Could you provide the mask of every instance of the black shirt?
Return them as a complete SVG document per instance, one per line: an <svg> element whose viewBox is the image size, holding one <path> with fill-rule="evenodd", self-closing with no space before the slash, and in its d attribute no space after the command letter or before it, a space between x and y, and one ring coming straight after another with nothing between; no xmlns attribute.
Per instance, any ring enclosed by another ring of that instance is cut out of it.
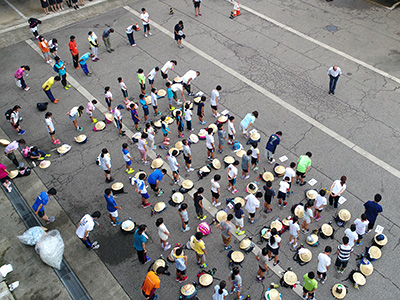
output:
<svg viewBox="0 0 400 300"><path fill-rule="evenodd" d="M195 207L201 207L200 204L200 200L201 202L203 198L202 195L194 195L194 203Z"/></svg>
<svg viewBox="0 0 400 300"><path fill-rule="evenodd" d="M271 198L276 195L274 190L272 189L270 189L266 186L264 186L265 193L264 196L265 201L269 202L273 199Z"/></svg>

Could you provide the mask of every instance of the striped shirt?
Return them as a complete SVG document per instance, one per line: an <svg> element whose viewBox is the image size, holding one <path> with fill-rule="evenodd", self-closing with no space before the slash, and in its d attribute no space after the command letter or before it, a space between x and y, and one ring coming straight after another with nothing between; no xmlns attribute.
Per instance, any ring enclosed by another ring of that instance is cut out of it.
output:
<svg viewBox="0 0 400 300"><path fill-rule="evenodd" d="M338 255L338 259L342 261L348 261L350 258L350 256L353 251L353 247L349 245L345 245L343 244L338 246L339 253Z"/></svg>

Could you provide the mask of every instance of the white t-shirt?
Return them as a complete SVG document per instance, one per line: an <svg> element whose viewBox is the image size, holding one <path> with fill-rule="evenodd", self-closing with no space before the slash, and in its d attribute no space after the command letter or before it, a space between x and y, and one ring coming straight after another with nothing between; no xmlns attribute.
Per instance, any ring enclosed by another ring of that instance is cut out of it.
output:
<svg viewBox="0 0 400 300"><path fill-rule="evenodd" d="M296 174L295 170L289 167L288 166L285 170L285 174L284 174L283 178L288 177L292 180L292 177L293 179L296 175Z"/></svg>
<svg viewBox="0 0 400 300"><path fill-rule="evenodd" d="M167 62L166 62L164 66L161 68L161 72L165 74L167 74L169 69L173 69L174 64L170 61L169 61Z"/></svg>
<svg viewBox="0 0 400 300"><path fill-rule="evenodd" d="M214 142L214 138L212 134L208 134L207 132L206 139L206 146L208 149L212 149L213 147Z"/></svg>
<svg viewBox="0 0 400 300"><path fill-rule="evenodd" d="M184 74L182 78L182 82L186 84L187 84L191 77L191 79L192 79L190 83L197 78L197 74L196 71L192 70L190 70Z"/></svg>
<svg viewBox="0 0 400 300"><path fill-rule="evenodd" d="M349 241L348 245L352 247L354 246L355 241L359 240L358 239L358 235L356 231L352 232L350 228L347 228L344 232L344 233L349 239Z"/></svg>
<svg viewBox="0 0 400 300"><path fill-rule="evenodd" d="M151 127L150 126L147 130L148 135L148 139L150 140L154 140L154 136L155 137L153 134L155 133L153 128Z"/></svg>
<svg viewBox="0 0 400 300"><path fill-rule="evenodd" d="M189 145L184 145L182 146L183 148L183 152L184 156L189 157L187 156L191 155L191 150Z"/></svg>
<svg viewBox="0 0 400 300"><path fill-rule="evenodd" d="M86 107L86 113L91 114L95 109L95 105L94 107L93 103L89 102L88 103Z"/></svg>
<svg viewBox="0 0 400 300"><path fill-rule="evenodd" d="M318 264L317 271L321 273L324 273L328 271L327 268L331 263L331 258L327 255L324 253L320 253L318 256Z"/></svg>
<svg viewBox="0 0 400 300"><path fill-rule="evenodd" d="M330 75L334 77L338 77L337 76L342 74L341 70L338 66L337 69L338 70L334 71L332 66L330 69L329 67L328 74L329 75Z"/></svg>
<svg viewBox="0 0 400 300"><path fill-rule="evenodd" d="M232 179L236 177L238 172L238 170L234 165L230 164L228 167L228 175L230 179Z"/></svg>
<svg viewBox="0 0 400 300"><path fill-rule="evenodd" d="M140 138L138 141L138 149L141 150L145 150L145 147L147 143L145 139Z"/></svg>
<svg viewBox="0 0 400 300"><path fill-rule="evenodd" d="M211 96L210 103L212 106L216 106L217 104L217 97L219 100L219 93L218 91L214 89L215 90L212 90Z"/></svg>
<svg viewBox="0 0 400 300"><path fill-rule="evenodd" d="M259 149L257 148L253 148L255 147L251 146L252 153L251 156L256 159L257 159L259 154Z"/></svg>
<svg viewBox="0 0 400 300"><path fill-rule="evenodd" d="M170 167L173 172L178 170L178 166L177 166L178 164L176 159L177 158L171 155L169 155L168 158L168 162Z"/></svg>
<svg viewBox="0 0 400 300"><path fill-rule="evenodd" d="M92 217L88 214L86 214L81 220L80 224L76 231L77 236L82 239L85 237L85 232L88 231L92 231L94 227L94 221Z"/></svg>
<svg viewBox="0 0 400 300"><path fill-rule="evenodd" d="M47 130L50 134L50 132L54 132L55 128L54 127L54 123L53 125L52 119L50 116L49 118L45 118L45 122L46 124ZM50 129L48 128L50 127L51 128ZM49 127L48 126L47 128L48 125Z"/></svg>
<svg viewBox="0 0 400 300"><path fill-rule="evenodd" d="M136 178L136 183L137 187L140 191L141 194L145 194L147 193L147 189L146 184L143 180L137 179Z"/></svg>
<svg viewBox="0 0 400 300"><path fill-rule="evenodd" d="M231 135L235 135L236 132L234 127L234 123L228 120L228 134Z"/></svg>
<svg viewBox="0 0 400 300"><path fill-rule="evenodd" d="M190 121L192 120L192 116L193 114L192 110L188 109L184 109L184 117L185 121Z"/></svg>
<svg viewBox="0 0 400 300"><path fill-rule="evenodd" d="M281 241L281 237L279 235L275 235L275 237L274 235L275 241L272 245L270 241L271 234L269 231L267 235L268 240L268 244L272 249L276 249L279 248L279 244Z"/></svg>
<svg viewBox="0 0 400 300"><path fill-rule="evenodd" d="M105 93L105 98L110 99L112 99L112 93L109 91Z"/></svg>
<svg viewBox="0 0 400 300"><path fill-rule="evenodd" d="M254 196L256 195L251 194L245 197L246 201L245 208L249 213L255 213L257 208L259 208L260 204L260 201Z"/></svg>
<svg viewBox="0 0 400 300"><path fill-rule="evenodd" d="M149 15L146 11L143 15L143 12L140 16L141 20L142 18L143 25L145 25L149 24ZM144 20L146 21L143 21Z"/></svg>
<svg viewBox="0 0 400 300"><path fill-rule="evenodd" d="M157 94L156 94L152 92L151 93L151 102L152 106L156 106L158 105L157 100Z"/></svg>
<svg viewBox="0 0 400 300"><path fill-rule="evenodd" d="M211 191L215 193L218 193L218 189L220 188L220 184L217 182L213 180L215 179L211 179Z"/></svg>
<svg viewBox="0 0 400 300"><path fill-rule="evenodd" d="M225 289L224 288L222 294L219 294L219 292L220 286L218 285L217 284L214 288L214 293L212 297L213 297L212 300L224 300L225 298L228 294L227 290Z"/></svg>
<svg viewBox="0 0 400 300"><path fill-rule="evenodd" d="M13 111L10 116L10 123L12 124L16 124L19 120L19 111L15 112L16 111Z"/></svg>
<svg viewBox="0 0 400 300"><path fill-rule="evenodd" d="M100 155L100 165L103 170L108 170L107 164L111 169L111 159L109 154L108 153L103 156L105 157L101 157Z"/></svg>
<svg viewBox="0 0 400 300"><path fill-rule="evenodd" d="M344 190L346 189L346 185L345 183L342 187L341 182L340 180L335 180L333 185L332 192L332 193L336 195L337 194L343 189Z"/></svg>
<svg viewBox="0 0 400 300"><path fill-rule="evenodd" d="M173 92L182 91L183 91L183 87L182 84L178 83L175 84L174 83L171 87L171 89Z"/></svg>
<svg viewBox="0 0 400 300"><path fill-rule="evenodd" d="M293 223L293 220L289 220L289 222L290 234L295 237L298 237L299 232L300 228L300 227L298 223Z"/></svg>
<svg viewBox="0 0 400 300"><path fill-rule="evenodd" d="M279 191L283 193L287 193L287 191L290 187L289 183L283 180L279 183Z"/></svg>
<svg viewBox="0 0 400 300"><path fill-rule="evenodd" d="M118 120L122 120L122 114L120 109L116 108L115 107L114 114L114 118Z"/></svg>
<svg viewBox="0 0 400 300"><path fill-rule="evenodd" d="M166 240L168 239L168 235L164 232L166 232L170 233L169 232L165 224L164 223L162 224L158 227L158 232L160 239L165 241Z"/></svg>
<svg viewBox="0 0 400 300"><path fill-rule="evenodd" d="M121 89L123 90L127 90L127 88L124 82L120 82L119 84Z"/></svg>
<svg viewBox="0 0 400 300"><path fill-rule="evenodd" d="M356 226L356 233L360 235L363 235L366 231L367 227L369 223L369 221L367 220L363 222L362 222L360 218L359 218L355 220L354 223Z"/></svg>
<svg viewBox="0 0 400 300"><path fill-rule="evenodd" d="M69 116L73 117L77 115L78 113L78 109L79 107L77 106L75 107L73 107L70 111Z"/></svg>
<svg viewBox="0 0 400 300"><path fill-rule="evenodd" d="M322 209L324 208L319 208L323 205L326 205L327 203L327 202L326 198L318 194L316 198L315 205L316 208L321 210Z"/></svg>
<svg viewBox="0 0 400 300"><path fill-rule="evenodd" d="M313 213L311 209L309 208L307 208L304 212L303 220L307 221L305 222L309 224L311 223L311 217L313 217Z"/></svg>
<svg viewBox="0 0 400 300"><path fill-rule="evenodd" d="M154 69L156 68L153 68L148 75L148 79L152 80L156 77L157 73L158 72Z"/></svg>

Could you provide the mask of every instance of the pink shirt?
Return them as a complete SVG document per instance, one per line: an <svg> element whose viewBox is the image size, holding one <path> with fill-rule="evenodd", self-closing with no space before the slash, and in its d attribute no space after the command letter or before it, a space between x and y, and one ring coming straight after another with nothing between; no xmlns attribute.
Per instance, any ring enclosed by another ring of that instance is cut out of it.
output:
<svg viewBox="0 0 400 300"><path fill-rule="evenodd" d="M20 79L22 77L23 77L25 71L24 70L21 66L15 73L14 76L15 78Z"/></svg>
<svg viewBox="0 0 400 300"><path fill-rule="evenodd" d="M0 179L5 178L8 174L9 173L5 172L6 168L3 164L0 164Z"/></svg>

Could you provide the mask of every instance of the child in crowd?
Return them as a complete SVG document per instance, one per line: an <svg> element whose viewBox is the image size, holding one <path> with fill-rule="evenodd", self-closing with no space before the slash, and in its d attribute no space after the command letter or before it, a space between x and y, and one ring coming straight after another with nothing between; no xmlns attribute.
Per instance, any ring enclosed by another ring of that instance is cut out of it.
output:
<svg viewBox="0 0 400 300"><path fill-rule="evenodd" d="M131 166L132 164L131 157L128 149L128 145L127 143L123 143L122 148L123 157L125 161L126 165L126 172L129 174L133 173L134 171Z"/></svg>
<svg viewBox="0 0 400 300"><path fill-rule="evenodd" d="M172 237L171 236L170 233L167 228L164 222L163 218L158 218L156 222L156 227L158 227L158 232L160 239L161 244L161 248L165 251L169 250L171 247L171 246L168 242L168 238Z"/></svg>
<svg viewBox="0 0 400 300"><path fill-rule="evenodd" d="M155 131L153 127L152 127L150 123L146 123L146 127L145 131L148 135L148 138L150 142L150 149L154 150L156 149L155 144Z"/></svg>
<svg viewBox="0 0 400 300"><path fill-rule="evenodd" d="M252 152L251 157L252 168L254 171L258 170L259 154L258 143L253 143L251 147Z"/></svg>
<svg viewBox="0 0 400 300"><path fill-rule="evenodd" d="M183 147L183 156L185 161L185 165L187 172L190 172L195 170L191 167L192 158L191 157L191 151L190 146L187 140L186 139L182 141Z"/></svg>
<svg viewBox="0 0 400 300"><path fill-rule="evenodd" d="M265 201L264 206L265 207L264 211L265 213L269 213L273 210L270 207L270 206L272 199L276 197L276 194L273 188L272 187L272 181L268 180L270 181L267 181L265 186L263 187L265 191L264 198Z"/></svg>
<svg viewBox="0 0 400 300"><path fill-rule="evenodd" d="M122 93L124 100L127 101L128 99L128 89L124 82L122 77L118 77L118 79L117 79L119 83Z"/></svg>
<svg viewBox="0 0 400 300"><path fill-rule="evenodd" d="M188 226L189 220L187 209L187 207L188 207L186 203L181 203L179 207L178 212L182 222L182 226L181 230L182 232L186 232L190 230L190 227Z"/></svg>
<svg viewBox="0 0 400 300"><path fill-rule="evenodd" d="M279 184L279 189L277 199L278 197L278 206L281 207L282 205L282 199L283 201L283 207L286 207L287 205L286 199L287 193L288 192L290 188L289 183L290 179L289 177L285 177Z"/></svg>
<svg viewBox="0 0 400 300"><path fill-rule="evenodd" d="M289 220L289 229L290 233L289 240L289 244L292 245L292 250L295 250L298 244L297 245L297 240L299 235L300 227L298 223L298 218L299 217L295 216L291 219L293 220Z"/></svg>
<svg viewBox="0 0 400 300"><path fill-rule="evenodd" d="M212 160L211 161L214 159L215 145L214 139L213 135L214 133L212 128L208 128L207 130L206 139L207 155L208 160Z"/></svg>
<svg viewBox="0 0 400 300"><path fill-rule="evenodd" d="M148 79L149 83L150 84L152 89L154 88L154 81L158 71L159 71L159 67L155 67L155 69L154 67L146 77Z"/></svg>
<svg viewBox="0 0 400 300"><path fill-rule="evenodd" d="M211 187L212 201L212 205L216 207L217 207L222 204L218 202L218 200L220 196L220 186L219 181L221 180L221 176L219 174L215 174L213 179L211 179Z"/></svg>
<svg viewBox="0 0 400 300"><path fill-rule="evenodd" d="M206 123L204 119L204 110L206 98L206 96L201 96L201 99L198 105L197 115L201 125L207 124Z"/></svg>
<svg viewBox="0 0 400 300"><path fill-rule="evenodd" d="M145 165L149 165L150 163L151 162L147 161L147 143L146 139L148 136L148 134L142 131L140 139L138 141L138 149L140 153L142 161Z"/></svg>
<svg viewBox="0 0 400 300"><path fill-rule="evenodd" d="M226 133L223 127L223 124L219 124L217 125L218 131L217 131L219 143L218 149L219 149L218 151L220 154L223 153L223 145L225 144L226 138Z"/></svg>
<svg viewBox="0 0 400 300"><path fill-rule="evenodd" d="M193 113L191 109L190 108L190 103L187 102L185 105L184 110L184 118L186 122L187 128L188 131L191 132L193 131L192 122L192 117Z"/></svg>
<svg viewBox="0 0 400 300"><path fill-rule="evenodd" d="M203 235L201 232L197 232L195 235L195 237L194 242L196 255L197 263L200 267L201 268L205 268L208 266L206 262L205 255L206 255L205 244L203 240Z"/></svg>
<svg viewBox="0 0 400 300"><path fill-rule="evenodd" d="M140 94L139 97L139 101L142 106L144 113L144 118L146 122L148 119L149 112L147 103L146 102L145 98L143 94Z"/></svg>
<svg viewBox="0 0 400 300"><path fill-rule="evenodd" d="M167 95L169 102L169 110L172 111L176 108L172 106L172 102L174 98L174 95L171 89L171 83L169 82L166 83L167 91Z"/></svg>
<svg viewBox="0 0 400 300"><path fill-rule="evenodd" d="M323 188L319 192L319 193L316 198L314 206L314 217L315 221L319 221L321 218L321 213L325 205L326 207L327 203L327 199L325 198L326 192Z"/></svg>
<svg viewBox="0 0 400 300"><path fill-rule="evenodd" d="M97 121L97 119L94 119L93 116L93 112L95 109L95 105L97 104L97 100L93 99L90 103L89 101L86 108L86 112L92 122L92 123L96 123Z"/></svg>
<svg viewBox="0 0 400 300"><path fill-rule="evenodd" d="M242 160L242 165L241 163L242 171L242 179L247 179L251 176L247 173L249 172L250 164L251 159L252 151L250 148L244 155L243 153Z"/></svg>
<svg viewBox="0 0 400 300"><path fill-rule="evenodd" d="M361 218L357 218L354 222L354 223L356 226L356 232L358 235L358 239L356 243L356 246L359 246L363 244L362 238L363 240L363 235L366 233L369 222L367 219L367 216L364 212L361 216Z"/></svg>
<svg viewBox="0 0 400 300"><path fill-rule="evenodd" d="M138 126L140 119L138 115L137 109L137 105L133 103L131 103L130 106L130 110L132 119L135 125L135 127L136 131L140 131L142 129L138 127Z"/></svg>
<svg viewBox="0 0 400 300"><path fill-rule="evenodd" d="M168 145L170 144L169 141L168 134L171 133L168 126L167 122L165 121L166 117L164 116L162 116L161 119L161 127L163 134L163 143L164 145Z"/></svg>
<svg viewBox="0 0 400 300"><path fill-rule="evenodd" d="M184 136L182 132L183 132L184 128L183 120L181 114L182 114L180 110L176 111L176 119L178 134L178 138L183 138Z"/></svg>
<svg viewBox="0 0 400 300"><path fill-rule="evenodd" d="M238 189L235 188L235 186L238 170L236 166L239 165L239 161L235 160L235 162L234 163L229 165L227 169L228 188L228 191L230 191L234 194L238 192Z"/></svg>
<svg viewBox="0 0 400 300"><path fill-rule="evenodd" d="M304 207L304 213L302 226L302 230L301 230L303 234L305 234L309 232L309 228L308 230L309 225L313 220L313 213L311 209L311 204L307 203L306 203Z"/></svg>
<svg viewBox="0 0 400 300"><path fill-rule="evenodd" d="M236 131L234 126L234 122L235 118L234 116L230 116L228 120L228 144L231 145L233 144L233 140L235 139Z"/></svg>
<svg viewBox="0 0 400 300"><path fill-rule="evenodd" d="M161 112L158 112L158 102L157 89L153 88L151 90L151 103L153 107L155 114L155 116L157 116L161 115Z"/></svg>
<svg viewBox="0 0 400 300"><path fill-rule="evenodd" d="M137 72L139 83L142 95L146 95L145 88L145 78L143 69L139 68Z"/></svg>
<svg viewBox="0 0 400 300"><path fill-rule="evenodd" d="M244 234L246 232L243 230L244 226L244 216L245 216L244 212L242 208L242 204L240 203L236 203L234 206L234 215L236 230L236 234L239 236Z"/></svg>
<svg viewBox="0 0 400 300"><path fill-rule="evenodd" d="M204 188L200 187L194 194L193 196L194 204L197 216L197 220L198 219L201 221L203 221L207 216L203 214L203 206L202 202L203 198L202 193L204 192Z"/></svg>

